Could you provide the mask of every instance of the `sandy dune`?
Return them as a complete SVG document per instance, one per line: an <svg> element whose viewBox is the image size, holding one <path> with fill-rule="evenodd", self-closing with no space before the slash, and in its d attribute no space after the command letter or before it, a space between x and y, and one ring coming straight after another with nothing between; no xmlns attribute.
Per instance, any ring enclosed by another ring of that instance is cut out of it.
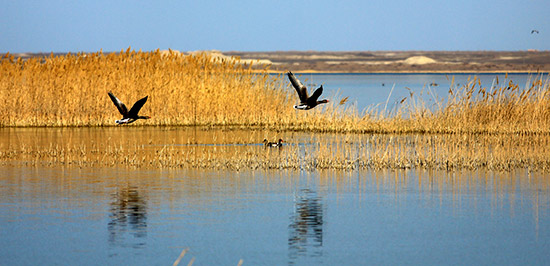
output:
<svg viewBox="0 0 550 266"><path fill-rule="evenodd" d="M339 52L293 51L282 51L280 52L223 52L227 56L238 56L244 59L257 59L268 60L272 62L270 70L277 71L287 71L285 70L320 72L451 72L546 72L550 72L550 51L444 51L373 51Z"/></svg>

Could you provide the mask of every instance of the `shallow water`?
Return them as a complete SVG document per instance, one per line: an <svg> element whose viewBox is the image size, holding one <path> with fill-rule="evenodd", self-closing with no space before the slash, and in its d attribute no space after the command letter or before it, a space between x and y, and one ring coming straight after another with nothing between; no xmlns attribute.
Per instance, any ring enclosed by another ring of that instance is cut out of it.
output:
<svg viewBox="0 0 550 266"><path fill-rule="evenodd" d="M357 134L282 132L266 130L181 127L161 127L117 126L113 127L74 128L0 128L0 165L58 165L84 167L103 167L107 166L157 168L229 169L233 170L274 169L312 170L331 169L351 170L358 169L421 169L472 170L479 169L505 171L516 169L527 169L531 171L547 171L550 167L550 135L517 135L508 134L486 135L458 134ZM274 141L283 138L284 144L281 148L264 148L263 139Z"/></svg>
<svg viewBox="0 0 550 266"><path fill-rule="evenodd" d="M546 176L517 171L512 173L403 171L315 171L249 171L141 170L113 167L105 168L23 167L0 166L0 242L4 243L0 253L0 265L121 265L171 265L185 247L190 249L180 264L185 266L194 256L196 265L236 265L241 258L245 265L286 265L431 264L455 264L542 265L550 261L550 184Z"/></svg>

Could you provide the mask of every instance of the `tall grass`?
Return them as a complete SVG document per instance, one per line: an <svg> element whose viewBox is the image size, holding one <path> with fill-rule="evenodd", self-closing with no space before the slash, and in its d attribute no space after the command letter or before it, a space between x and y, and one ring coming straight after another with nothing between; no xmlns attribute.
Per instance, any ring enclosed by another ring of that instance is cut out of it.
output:
<svg viewBox="0 0 550 266"><path fill-rule="evenodd" d="M235 60L215 59L203 53L187 57L175 52L163 53L159 51L149 52L138 52L127 50L117 54L104 54L100 53L71 55L43 58L35 58L25 61L5 57L0 65L0 99L4 104L0 105L1 126L79 126L112 125L114 120L121 117L107 96L107 92L111 91L130 107L136 100L147 95L149 99L141 112L154 118L138 124L153 125L254 125L279 114L289 113L286 107L287 95L283 91L271 89L269 75L262 73L254 74L249 66L240 64Z"/></svg>
<svg viewBox="0 0 550 266"><path fill-rule="evenodd" d="M435 99L435 104L428 108L425 102L413 96L409 97L400 111L407 110L406 118L402 122L403 128L409 128L413 132L448 133L550 133L550 81L542 75L538 75L533 80L529 80L523 88L509 80L500 85L497 78L490 88L482 87L480 80L476 77L471 78L468 83L459 87L453 86L449 89L447 97L443 99Z"/></svg>
<svg viewBox="0 0 550 266"><path fill-rule="evenodd" d="M183 125L260 127L278 130L339 132L418 133L550 133L550 82L541 76L522 87L509 81L486 88L475 78L465 85L451 88L446 98L437 101L435 107L426 106L426 102L412 94L401 102L392 113L385 109L372 108L365 112L360 112L334 99L329 103L306 112L293 110L292 106L297 100L294 90L284 82L279 82L268 74L266 69L258 71L236 59L223 59L212 57L206 53L187 55L171 51L136 52L129 49L118 53L104 54L100 52L88 54L81 53L30 59L26 61L7 55L2 58L0 67L0 126L111 126L120 116L105 92L110 91L128 105L132 105L136 100L148 95L149 100L142 109L141 114L153 116L150 120L137 122L132 125Z"/></svg>

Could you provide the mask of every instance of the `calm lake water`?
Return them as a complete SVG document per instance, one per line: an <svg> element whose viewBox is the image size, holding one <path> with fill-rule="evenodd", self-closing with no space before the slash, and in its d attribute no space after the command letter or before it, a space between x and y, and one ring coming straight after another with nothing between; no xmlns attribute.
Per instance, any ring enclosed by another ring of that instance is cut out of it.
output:
<svg viewBox="0 0 550 266"><path fill-rule="evenodd" d="M308 172L291 171L223 172L176 170L141 170L118 168L3 167L0 172L0 240L3 244L0 250L0 265L171 265L184 248L190 248L181 265L195 257L195 265L236 265L241 258L245 265L363 265L367 264L490 265L547 265L550 260L550 200L548 176L528 175L525 170L511 173L402 171L336 172L330 171Z"/></svg>
<svg viewBox="0 0 550 266"><path fill-rule="evenodd" d="M511 81L523 88L536 78L548 79L548 74L539 75L535 74L507 74L503 73L481 74L463 74L459 73L445 74L357 74L351 74L295 73L300 80L311 90L323 84L324 90L323 97L340 99L349 96L349 104L354 104L361 113L367 108L374 108L392 110L401 99L409 96L411 91L425 100L427 105L434 104L434 99L446 99L450 88L460 88L471 81L476 77L481 81L481 85L486 88L499 87ZM288 83L286 76L283 82Z"/></svg>
<svg viewBox="0 0 550 266"><path fill-rule="evenodd" d="M123 166L73 167L54 165L47 166L0 161L0 265L172 265L184 248L190 249L179 265L186 265L194 257L194 265L236 265L242 259L245 265L547 265L550 261L550 179L548 174L519 169L511 172L468 171L390 170L315 171L293 170L222 171L181 169L137 168ZM13 145L43 146L102 147L108 142L121 147L144 145L154 150L167 145L183 147L191 142L226 151L246 145L246 150L265 150L248 142L279 134L285 139L301 143L311 139L325 141L346 136L285 132L200 131L196 133L176 128L122 126L109 128L36 128L0 129L0 148L5 149ZM444 89L445 75L308 75L312 80L337 89L364 106L385 101L394 82L396 94L401 83L412 89L436 82ZM218 147L225 143L245 143L240 145ZM521 84L520 77L510 76ZM487 76L487 82L492 82L493 76Z"/></svg>

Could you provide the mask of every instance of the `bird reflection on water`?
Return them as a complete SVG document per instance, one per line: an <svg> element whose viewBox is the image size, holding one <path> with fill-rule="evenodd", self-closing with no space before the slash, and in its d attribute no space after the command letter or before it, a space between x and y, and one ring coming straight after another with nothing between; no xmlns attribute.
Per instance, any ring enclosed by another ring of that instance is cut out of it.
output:
<svg viewBox="0 0 550 266"><path fill-rule="evenodd" d="M299 257L318 257L322 256L323 236L323 209L322 198L318 197L316 192L306 189L302 189L296 197L295 200L295 209L290 221L289 230L289 237L288 241L289 251L289 257L291 265Z"/></svg>
<svg viewBox="0 0 550 266"><path fill-rule="evenodd" d="M145 239L147 235L147 205L145 199L141 196L136 188L128 187L121 190L114 194L110 209L110 220L108 224L109 238L109 242L114 245L125 247L142 248L145 246Z"/></svg>

